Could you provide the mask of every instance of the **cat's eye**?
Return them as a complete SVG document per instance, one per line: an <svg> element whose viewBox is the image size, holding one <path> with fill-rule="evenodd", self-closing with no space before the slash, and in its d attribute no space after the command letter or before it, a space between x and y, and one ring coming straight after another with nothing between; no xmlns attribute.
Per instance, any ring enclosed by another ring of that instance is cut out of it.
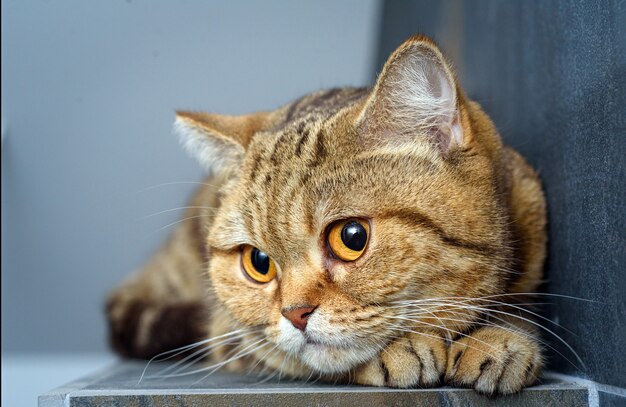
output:
<svg viewBox="0 0 626 407"><path fill-rule="evenodd" d="M336 222L331 225L327 236L328 246L336 257L344 261L348 262L357 260L363 253L367 245L369 237L369 223L361 219L349 219Z"/></svg>
<svg viewBox="0 0 626 407"><path fill-rule="evenodd" d="M276 267L273 260L264 252L250 245L245 245L242 251L242 261L241 261L243 270L251 279L259 283L266 283L272 280L276 275Z"/></svg>

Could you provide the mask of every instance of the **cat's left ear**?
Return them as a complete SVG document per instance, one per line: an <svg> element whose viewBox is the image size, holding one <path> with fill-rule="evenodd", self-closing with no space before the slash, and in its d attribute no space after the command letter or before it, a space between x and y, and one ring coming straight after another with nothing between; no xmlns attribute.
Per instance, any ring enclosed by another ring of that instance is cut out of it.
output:
<svg viewBox="0 0 626 407"><path fill-rule="evenodd" d="M177 111L174 129L180 138L181 144L192 156L196 158L207 171L215 175L229 171L240 167L247 147L253 135L264 127L268 120L269 113L261 112L247 115L233 116L194 112Z"/></svg>
<svg viewBox="0 0 626 407"><path fill-rule="evenodd" d="M356 121L356 125L363 140L368 144L390 143L394 144L403 143L421 137L428 137L444 154L456 146L460 146L468 142L468 135L464 134L460 107L459 92L454 75L437 46L429 38L422 36L415 36L404 42L391 56L386 63L371 94Z"/></svg>

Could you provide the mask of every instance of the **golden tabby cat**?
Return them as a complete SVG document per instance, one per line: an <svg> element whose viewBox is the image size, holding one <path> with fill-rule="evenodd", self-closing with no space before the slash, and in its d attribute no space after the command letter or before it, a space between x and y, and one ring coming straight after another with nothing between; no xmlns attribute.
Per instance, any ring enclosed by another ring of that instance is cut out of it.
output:
<svg viewBox="0 0 626 407"><path fill-rule="evenodd" d="M430 39L420 36L409 39L392 54L372 89L335 89L311 94L277 110L240 116L179 112L175 125L184 145L212 174L190 204L186 219L144 269L111 294L108 305L113 345L122 355L145 358L198 340L196 357L207 357L210 368L222 367L236 371L259 370L291 377L327 379L367 385L399 387L434 386L446 383L490 394L513 393L534 382L543 363L540 342L524 303L541 281L546 242L544 198L537 175L517 152L504 146L492 122L477 104L466 97L438 48Z"/></svg>

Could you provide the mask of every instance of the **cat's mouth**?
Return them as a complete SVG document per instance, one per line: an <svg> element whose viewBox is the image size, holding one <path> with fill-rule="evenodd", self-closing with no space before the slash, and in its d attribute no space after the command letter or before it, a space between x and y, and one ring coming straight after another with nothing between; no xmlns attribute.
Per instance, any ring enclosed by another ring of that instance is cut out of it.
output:
<svg viewBox="0 0 626 407"><path fill-rule="evenodd" d="M276 339L277 346L287 353L296 357L305 364L319 372L331 374L345 372L357 365L374 357L380 348L351 336L334 330L332 325L316 319L310 319L305 333L296 329L290 322L283 318L280 322L280 333Z"/></svg>
<svg viewBox="0 0 626 407"><path fill-rule="evenodd" d="M367 360L374 356L375 351L375 347L367 347L357 346L353 343L348 342L344 340L333 340L329 338L319 337L306 333L301 347L297 352L298 358L309 366L318 371L331 374L344 372L365 360Z"/></svg>
<svg viewBox="0 0 626 407"><path fill-rule="evenodd" d="M305 343L305 346L310 346L316 348L320 348L324 350L335 349L340 349L341 347L335 345L331 345L317 340L311 340L307 339Z"/></svg>
<svg viewBox="0 0 626 407"><path fill-rule="evenodd" d="M347 348L349 344L330 342L330 340L317 338L308 333L305 333L305 344L308 345L316 346L324 348L334 349L338 349Z"/></svg>
<svg viewBox="0 0 626 407"><path fill-rule="evenodd" d="M306 344L319 345L324 345L323 343L315 339L311 338L305 338L306 340Z"/></svg>

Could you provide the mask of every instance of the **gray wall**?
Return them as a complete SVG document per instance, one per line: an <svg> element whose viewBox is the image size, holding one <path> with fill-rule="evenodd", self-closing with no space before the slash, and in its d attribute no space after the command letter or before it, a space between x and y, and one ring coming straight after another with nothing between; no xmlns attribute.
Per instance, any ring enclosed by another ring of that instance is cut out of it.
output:
<svg viewBox="0 0 626 407"><path fill-rule="evenodd" d="M8 133L2 144L2 351L102 351L107 346L102 307L104 295L150 255L163 240L180 213L170 212L144 219L147 215L184 205L193 184L160 184L200 181L200 167L182 152L170 131L175 108L203 109L233 114L275 107L312 90L339 85L366 85L374 63L379 1L180 1L2 1L2 6L2 117Z"/></svg>
<svg viewBox="0 0 626 407"><path fill-rule="evenodd" d="M549 251L546 292L591 300L592 302L562 297L542 298L554 304L546 310L554 321L570 331L550 325L580 355L587 368L579 368L573 353L548 334L551 345L573 362L569 362L553 352L551 360L553 369L584 376L605 384L626 387L626 146L626 4L622 1L445 1L386 2L384 6L379 58L379 67L388 54L407 36L417 32L431 35L440 43L452 60L469 95L479 101L494 120L506 142L518 149L539 171L544 183L549 207Z"/></svg>

